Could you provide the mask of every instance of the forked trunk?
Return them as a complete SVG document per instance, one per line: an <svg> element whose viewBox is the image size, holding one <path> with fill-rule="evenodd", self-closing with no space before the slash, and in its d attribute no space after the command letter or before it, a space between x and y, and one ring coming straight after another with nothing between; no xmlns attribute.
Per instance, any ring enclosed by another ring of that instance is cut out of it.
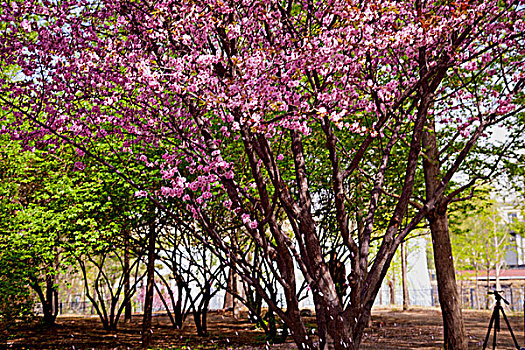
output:
<svg viewBox="0 0 525 350"><path fill-rule="evenodd" d="M45 293L44 293L36 276L32 276L30 285L37 294L42 305L43 317L43 321L46 326L50 327L55 325L55 321L58 314L59 309L58 300L58 292L57 287L55 284L55 277L51 274L47 274L45 277Z"/></svg>
<svg viewBox="0 0 525 350"><path fill-rule="evenodd" d="M467 350L468 344L465 335L465 331L460 302L455 276L455 271L449 232L447 214L447 205L438 200L435 208L426 217L429 223L432 236L439 298L442 313L444 332L444 339L445 349L456 350ZM435 196L441 180L439 156L435 130L434 120L430 118L428 127L424 133L423 141L425 157L423 161L427 200Z"/></svg>

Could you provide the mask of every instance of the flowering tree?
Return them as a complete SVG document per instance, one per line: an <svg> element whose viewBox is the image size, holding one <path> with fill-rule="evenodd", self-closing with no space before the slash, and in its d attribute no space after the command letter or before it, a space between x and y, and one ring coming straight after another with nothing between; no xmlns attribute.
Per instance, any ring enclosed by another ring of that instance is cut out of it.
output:
<svg viewBox="0 0 525 350"><path fill-rule="evenodd" d="M66 142L97 159L136 187L138 196L147 196L162 210L172 198L179 198L200 223L218 255L228 256L244 279L252 284L289 328L298 347L315 349L299 313L296 265L313 292L321 344L330 343L338 349L358 347L375 298L397 247L425 217L434 223L438 247L447 247L446 204L464 189L449 192L451 181L474 145L490 126L513 118L518 109L513 105L523 86L523 13L523 1L460 1L452 2L396 1L224 1L44 1L10 2L0 13L2 28L0 59L17 70L2 79L0 98L8 112L5 130L31 148L35 142ZM208 218L207 210L218 203L225 205L244 226L245 233L263 252L284 292L285 308L275 304L258 282L249 278L252 266L241 256L231 254L231 244ZM335 219L332 235L341 241L350 262L348 302L339 297L325 258L328 243L319 239L323 223L316 214L322 204ZM467 349L457 298L443 304L448 347ZM452 124L459 133L452 139L460 141L445 163L439 160L438 135L442 122ZM129 162L143 163L146 169L157 169L163 185L157 192L134 180ZM426 197L411 218L407 218L421 157L425 170ZM443 260L441 284L446 292L455 290L450 249L437 249L435 258ZM103 148L92 148L93 140L108 145ZM372 258L371 248L378 250Z"/></svg>

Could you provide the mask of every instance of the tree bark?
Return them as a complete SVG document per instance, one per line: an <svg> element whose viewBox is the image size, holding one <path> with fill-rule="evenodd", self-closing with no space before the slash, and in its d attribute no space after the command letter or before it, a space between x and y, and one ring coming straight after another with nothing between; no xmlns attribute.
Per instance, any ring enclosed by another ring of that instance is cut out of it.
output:
<svg viewBox="0 0 525 350"><path fill-rule="evenodd" d="M54 275L50 274L46 274L45 279L45 293L44 293L36 276L32 276L30 285L37 294L42 305L43 315L44 315L43 320L45 326L50 327L55 325L55 321L58 314L58 291L56 288Z"/></svg>
<svg viewBox="0 0 525 350"><path fill-rule="evenodd" d="M396 304L395 289L395 276L393 271L393 275L391 279L389 281L388 279L389 295L389 303L390 305L394 305Z"/></svg>
<svg viewBox="0 0 525 350"><path fill-rule="evenodd" d="M406 243L404 242L402 243L401 244L401 256L402 270L403 304L403 310L408 310L410 304L408 287L407 274L407 258Z"/></svg>
<svg viewBox="0 0 525 350"><path fill-rule="evenodd" d="M438 287L438 291L443 320L445 349L462 350L466 350L468 346L465 335L465 331L457 285L455 278L455 272L452 255L452 251L449 237L448 224L446 213L432 216L429 219L433 242L434 257L435 261Z"/></svg>
<svg viewBox="0 0 525 350"><path fill-rule="evenodd" d="M474 262L475 274L475 285L474 296L475 300L474 301L475 305L474 309L478 309L480 308L479 301L478 289L479 285L478 274L478 266L477 262Z"/></svg>
<svg viewBox="0 0 525 350"><path fill-rule="evenodd" d="M124 286L125 308L124 317L125 323L131 322L132 317L132 313L130 293L131 292L130 287L130 278L129 255L129 232L126 227L124 230L124 238L125 242L124 251Z"/></svg>
<svg viewBox="0 0 525 350"><path fill-rule="evenodd" d="M426 216L429 223L433 241L433 247L437 279L439 300L442 312L444 331L444 348L454 350L468 350L468 343L465 336L465 331L457 285L448 225L447 210L447 205L439 202L431 212ZM423 136L423 143L425 155L423 162L427 200L434 197L441 180L439 159L437 143L435 132L434 120L429 118L429 122Z"/></svg>
<svg viewBox="0 0 525 350"><path fill-rule="evenodd" d="M234 295L238 293L238 282L237 277L233 268L230 268L229 271L227 285L227 289L224 297L223 308L225 310L231 310L234 318L237 318L236 311L236 301Z"/></svg>
<svg viewBox="0 0 525 350"><path fill-rule="evenodd" d="M43 305L44 318L44 322L47 326L51 326L55 324L55 321L58 314L58 291L55 285L55 275L47 274L45 279L46 285L46 298L45 303L41 304Z"/></svg>
<svg viewBox="0 0 525 350"><path fill-rule="evenodd" d="M142 347L147 349L151 342L152 334L151 324L152 318L152 310L154 286L155 266L155 252L156 232L154 219L149 223L148 242L148 247L147 251L148 255L147 272L147 283L144 303L142 331Z"/></svg>

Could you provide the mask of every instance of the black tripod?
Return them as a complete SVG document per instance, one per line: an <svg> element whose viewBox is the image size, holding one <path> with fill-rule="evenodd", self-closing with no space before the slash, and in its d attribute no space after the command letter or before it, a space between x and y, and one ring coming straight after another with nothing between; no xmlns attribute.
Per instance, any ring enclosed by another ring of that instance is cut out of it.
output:
<svg viewBox="0 0 525 350"><path fill-rule="evenodd" d="M483 350L486 349L492 326L494 325L493 345L492 349L495 350L496 348L496 343L497 333L501 330L500 325L500 310L511 334L515 346L517 350L520 350L520 348L511 327L507 317L501 304L502 299L509 306L509 302L501 296L500 292L496 291L493 291L488 294L494 294L496 300L496 304L493 311L490 321L487 333L483 345Z"/></svg>

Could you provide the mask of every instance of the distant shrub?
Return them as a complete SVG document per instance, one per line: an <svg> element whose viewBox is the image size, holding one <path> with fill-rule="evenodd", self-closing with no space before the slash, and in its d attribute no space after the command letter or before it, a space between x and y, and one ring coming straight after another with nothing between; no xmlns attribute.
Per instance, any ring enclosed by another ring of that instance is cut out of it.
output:
<svg viewBox="0 0 525 350"><path fill-rule="evenodd" d="M26 261L15 251L3 248L0 252L0 333L1 331L0 339L4 342L9 337L10 331L17 323L29 321L33 319L34 300L29 285L29 277L30 269Z"/></svg>

